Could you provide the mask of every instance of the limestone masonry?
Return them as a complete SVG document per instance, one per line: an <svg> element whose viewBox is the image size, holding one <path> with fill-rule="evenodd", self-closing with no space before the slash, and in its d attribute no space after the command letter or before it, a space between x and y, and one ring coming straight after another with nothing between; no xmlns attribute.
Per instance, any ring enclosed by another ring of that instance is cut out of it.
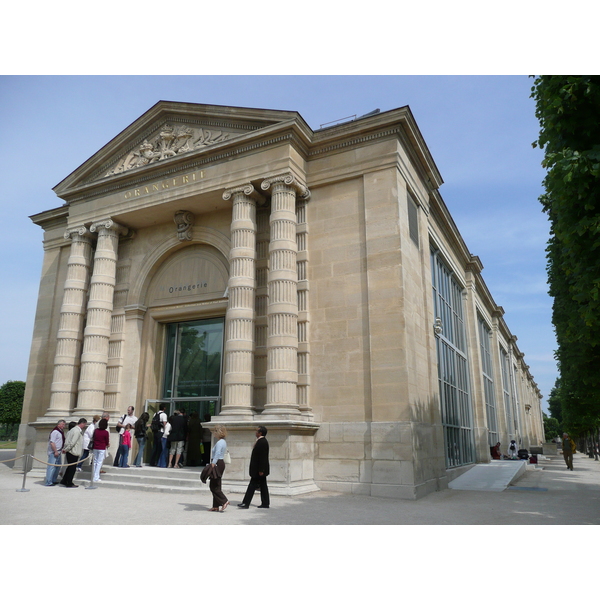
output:
<svg viewBox="0 0 600 600"><path fill-rule="evenodd" d="M159 102L53 188L64 205L30 217L44 232L44 259L17 454L29 453L45 460L48 435L58 419L75 420L109 411L111 430L129 405L153 415L159 402L212 418L207 425L225 424L232 461L226 472L226 483L245 489L255 425L267 425L271 451L270 486L274 494L294 495L318 489L412 499L440 489L474 463L490 461L490 446L516 439L521 447L539 446L544 439L539 391L519 349L481 275L482 263L467 248L438 191L443 182L408 106L313 131L296 112Z"/></svg>

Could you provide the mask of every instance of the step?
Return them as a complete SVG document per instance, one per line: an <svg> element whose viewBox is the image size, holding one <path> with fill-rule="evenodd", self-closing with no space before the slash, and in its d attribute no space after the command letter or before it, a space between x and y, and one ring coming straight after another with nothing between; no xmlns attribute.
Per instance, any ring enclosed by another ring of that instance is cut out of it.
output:
<svg viewBox="0 0 600 600"><path fill-rule="evenodd" d="M127 469L104 465L102 470L107 471L101 475L102 481L92 485L114 488L169 492L194 492L209 491L208 485L201 482L200 477L203 467L196 467L177 469L170 469L154 467L145 467L141 468L131 467ZM90 467L85 467L77 473L74 481L89 488L91 475Z"/></svg>

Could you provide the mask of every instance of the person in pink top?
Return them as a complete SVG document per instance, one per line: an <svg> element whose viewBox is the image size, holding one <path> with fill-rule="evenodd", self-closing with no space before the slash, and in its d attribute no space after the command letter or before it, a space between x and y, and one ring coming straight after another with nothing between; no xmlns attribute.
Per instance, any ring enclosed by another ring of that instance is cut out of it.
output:
<svg viewBox="0 0 600 600"><path fill-rule="evenodd" d="M132 427L130 423L127 423L123 435L121 436L120 449L119 448L120 455L119 468L129 468L128 462L128 458L129 454L132 444L132 437L131 433Z"/></svg>

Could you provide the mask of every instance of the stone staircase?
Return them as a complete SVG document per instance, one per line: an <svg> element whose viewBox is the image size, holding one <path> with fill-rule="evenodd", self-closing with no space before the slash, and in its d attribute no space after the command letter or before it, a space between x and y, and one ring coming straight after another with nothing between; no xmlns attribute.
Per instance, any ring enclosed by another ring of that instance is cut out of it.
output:
<svg viewBox="0 0 600 600"><path fill-rule="evenodd" d="M140 468L134 467L120 468L105 464L102 468L106 472L101 475L102 482L90 484L91 474L89 466L84 467L76 476L74 480L77 484L87 487L91 485L109 488L159 492L194 493L204 492L210 493L208 485L201 482L200 477L203 467L186 467L179 469L144 466Z"/></svg>

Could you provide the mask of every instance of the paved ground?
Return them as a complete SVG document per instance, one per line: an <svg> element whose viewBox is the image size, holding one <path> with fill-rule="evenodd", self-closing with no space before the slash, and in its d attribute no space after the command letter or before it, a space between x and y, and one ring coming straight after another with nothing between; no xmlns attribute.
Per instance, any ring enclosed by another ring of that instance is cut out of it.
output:
<svg viewBox="0 0 600 600"><path fill-rule="evenodd" d="M88 490L81 486L75 489L67 489L60 486L46 488L40 478L28 474L25 487L29 492L19 492L23 483L23 475L11 470L7 464L0 464L0 524L23 525L77 525L116 524L147 525L155 523L158 515L169 525L192 525L215 524L240 525L593 525L600 524L600 462L577 454L574 459L574 472L567 471L561 456L551 457L533 471L527 470L524 476L504 491L480 491L449 489L429 495L417 501L405 501L323 492L296 497L272 497L272 509L264 510L253 507L247 510L236 508L242 497L239 493L230 495L231 505L224 514L208 512L211 501L210 491L193 494L183 494L102 489ZM0 461L15 457L15 451L0 450ZM260 500L255 496L254 505Z"/></svg>

